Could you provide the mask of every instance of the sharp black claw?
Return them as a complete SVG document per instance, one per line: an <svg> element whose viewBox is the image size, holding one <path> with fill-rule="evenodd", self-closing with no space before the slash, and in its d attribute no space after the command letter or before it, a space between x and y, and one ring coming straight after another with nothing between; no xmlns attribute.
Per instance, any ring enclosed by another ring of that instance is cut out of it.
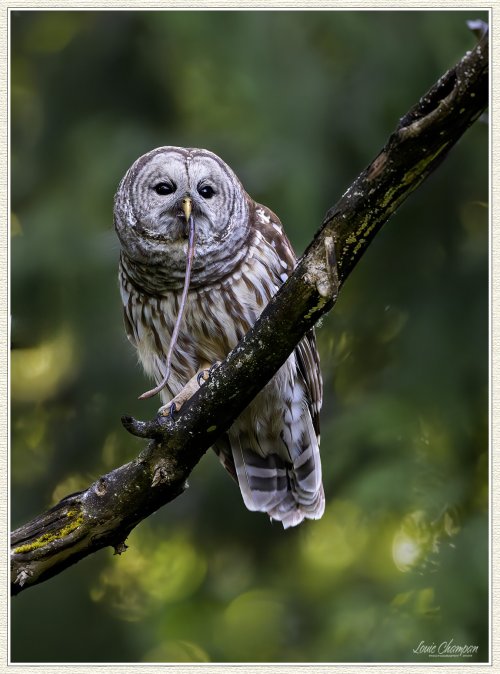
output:
<svg viewBox="0 0 500 674"><path fill-rule="evenodd" d="M177 413L176 403L174 402L170 404L168 416L173 420L175 419L175 416Z"/></svg>
<svg viewBox="0 0 500 674"><path fill-rule="evenodd" d="M218 362L214 362L209 369L205 369L199 372L197 376L197 380L198 386L201 386L204 382L208 381L215 370L221 364Z"/></svg>

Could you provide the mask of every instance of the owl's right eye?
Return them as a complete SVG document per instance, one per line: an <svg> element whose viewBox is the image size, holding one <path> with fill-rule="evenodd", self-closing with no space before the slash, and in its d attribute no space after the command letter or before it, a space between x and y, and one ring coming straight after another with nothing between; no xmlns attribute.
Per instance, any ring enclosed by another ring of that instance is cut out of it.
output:
<svg viewBox="0 0 500 674"><path fill-rule="evenodd" d="M153 187L154 191L159 195L168 195L173 193L177 190L175 183L171 182L160 182Z"/></svg>

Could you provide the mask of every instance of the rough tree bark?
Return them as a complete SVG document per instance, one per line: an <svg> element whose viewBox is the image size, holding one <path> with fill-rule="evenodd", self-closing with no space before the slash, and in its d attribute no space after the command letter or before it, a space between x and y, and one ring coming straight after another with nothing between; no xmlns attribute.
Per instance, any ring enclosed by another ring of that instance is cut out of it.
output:
<svg viewBox="0 0 500 674"><path fill-rule="evenodd" d="M295 271L272 300L255 326L242 340L210 378L184 406L176 419L158 418L144 423L125 416L122 421L131 433L151 440L136 459L102 476L84 491L67 496L54 507L13 532L11 536L11 590L13 594L47 579L100 548L112 546L117 554L126 549L125 541L131 530L142 520L185 491L187 477L205 452L226 429L279 368L306 332L334 305L340 288L378 231L404 200L438 165L461 136L486 108L488 99L488 35L475 21L470 27L481 36L478 44L438 81L402 119L377 157L359 176L333 208L329 210L320 229L299 262Z"/></svg>

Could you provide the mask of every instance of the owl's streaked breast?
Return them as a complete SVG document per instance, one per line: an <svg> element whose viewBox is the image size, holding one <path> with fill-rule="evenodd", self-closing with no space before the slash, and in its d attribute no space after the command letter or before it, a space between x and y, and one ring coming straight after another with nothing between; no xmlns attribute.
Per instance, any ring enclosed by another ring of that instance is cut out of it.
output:
<svg viewBox="0 0 500 674"><path fill-rule="evenodd" d="M273 247L262 236L259 232L255 232L246 255L233 271L216 282L189 292L177 344L172 361L172 377L168 387L172 396L176 395L192 376L202 368L218 360L223 360L255 322L271 297L276 293L278 286L269 275L265 260L274 254L276 258L276 274L282 273L282 266ZM126 259L122 258L120 270L120 283L128 338L137 348L139 357L147 373L159 382L163 378L165 365L160 354L166 354L179 310L180 292L167 290L155 296L142 290L131 280Z"/></svg>

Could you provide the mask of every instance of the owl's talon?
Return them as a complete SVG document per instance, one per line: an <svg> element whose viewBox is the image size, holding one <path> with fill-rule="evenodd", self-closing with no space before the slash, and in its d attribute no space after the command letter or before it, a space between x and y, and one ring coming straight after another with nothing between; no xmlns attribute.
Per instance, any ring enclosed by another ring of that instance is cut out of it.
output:
<svg viewBox="0 0 500 674"><path fill-rule="evenodd" d="M216 361L208 368L202 370L196 375L197 381L199 388L205 382L209 380L213 373L220 365L221 361Z"/></svg>
<svg viewBox="0 0 500 674"><path fill-rule="evenodd" d="M181 407L177 402L173 401L159 408L158 413L159 416L168 417L173 420L175 419L175 415L180 411Z"/></svg>
<svg viewBox="0 0 500 674"><path fill-rule="evenodd" d="M213 363L209 369L208 374L208 378L210 378L215 370L220 366L221 362L222 361L217 361Z"/></svg>
<svg viewBox="0 0 500 674"><path fill-rule="evenodd" d="M201 387L203 383L209 379L209 377L210 371L206 369L201 371L197 374L197 382L199 387Z"/></svg>

